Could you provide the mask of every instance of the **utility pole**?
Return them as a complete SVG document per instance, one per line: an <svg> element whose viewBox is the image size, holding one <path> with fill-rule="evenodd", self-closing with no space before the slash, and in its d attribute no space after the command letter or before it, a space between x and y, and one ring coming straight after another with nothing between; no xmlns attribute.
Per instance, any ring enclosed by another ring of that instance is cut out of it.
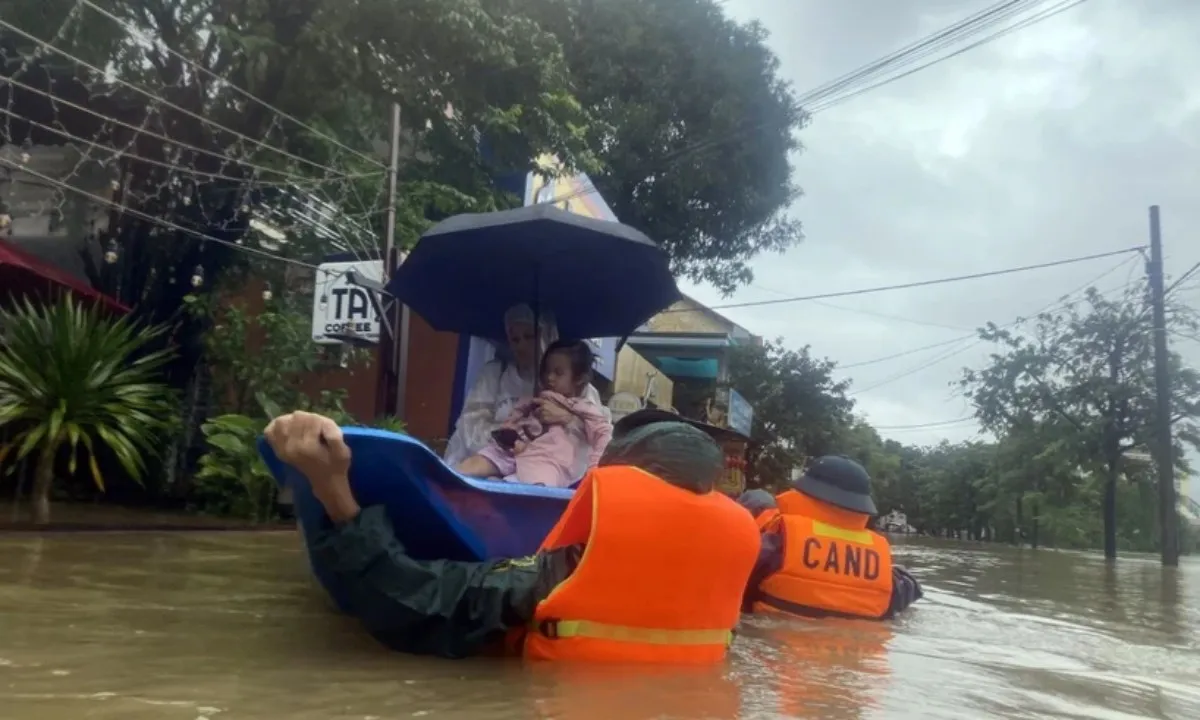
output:
<svg viewBox="0 0 1200 720"><path fill-rule="evenodd" d="M397 372L397 355L401 356L401 367L406 371L407 359L407 321L401 329L401 319L397 302L387 303L381 297L381 306L386 308L387 317L381 318L376 395L376 417L393 416L402 418L404 410L404 400L406 379L401 372ZM389 282L398 264L398 254L395 242L397 188L401 126L401 109L398 103L392 105L390 137L390 154L388 168L388 187L382 275L381 281L384 286ZM402 333L404 342L398 353Z"/></svg>
<svg viewBox="0 0 1200 720"><path fill-rule="evenodd" d="M1177 566L1179 557L1177 506L1174 477L1173 450L1173 439L1170 402L1171 398L1165 308L1164 273L1159 206L1151 206L1149 210L1150 228L1150 259L1147 268L1153 315L1156 405L1154 454L1156 459L1160 506L1161 550L1161 561L1164 566Z"/></svg>

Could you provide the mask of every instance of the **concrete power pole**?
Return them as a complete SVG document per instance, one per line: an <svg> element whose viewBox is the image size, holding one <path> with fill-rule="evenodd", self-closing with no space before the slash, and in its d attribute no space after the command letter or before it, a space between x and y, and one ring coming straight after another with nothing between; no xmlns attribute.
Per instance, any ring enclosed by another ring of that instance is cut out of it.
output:
<svg viewBox="0 0 1200 720"><path fill-rule="evenodd" d="M1178 519L1173 460L1173 438L1171 418L1171 399L1165 307L1164 272L1159 206L1151 206L1149 210L1150 226L1150 259L1147 268L1153 315L1155 380L1156 402L1154 451L1159 489L1161 541L1161 561L1164 566L1177 566L1179 558Z"/></svg>
<svg viewBox="0 0 1200 720"><path fill-rule="evenodd" d="M393 416L403 419L406 389L408 331L407 308L401 309L398 302L387 303L386 298L381 298L381 305L386 308L387 317L381 318L376 397L376 417ZM398 169L401 134L401 109L398 103L392 105L390 136L390 154L388 168L388 193L384 242L382 284L387 285L399 263L399 254L395 244Z"/></svg>

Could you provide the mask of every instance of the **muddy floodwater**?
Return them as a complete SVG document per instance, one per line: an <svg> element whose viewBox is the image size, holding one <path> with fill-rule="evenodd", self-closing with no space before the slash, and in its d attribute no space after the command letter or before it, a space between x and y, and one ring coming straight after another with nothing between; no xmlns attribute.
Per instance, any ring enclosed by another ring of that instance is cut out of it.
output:
<svg viewBox="0 0 1200 720"><path fill-rule="evenodd" d="M242 720L527 719L648 720L652 718L1084 718L1098 720L1136 718L1200 719L1200 563L1188 559L1180 569L1163 571L1152 557L1125 556L1112 569L1090 554L931 542L899 542L895 553L926 583L927 597L902 619L892 624L749 621L742 626L731 663L713 670L533 667L496 660L441 661L403 656L380 650L350 621L333 613L310 579L293 533L15 534L0 536L0 720Z"/></svg>

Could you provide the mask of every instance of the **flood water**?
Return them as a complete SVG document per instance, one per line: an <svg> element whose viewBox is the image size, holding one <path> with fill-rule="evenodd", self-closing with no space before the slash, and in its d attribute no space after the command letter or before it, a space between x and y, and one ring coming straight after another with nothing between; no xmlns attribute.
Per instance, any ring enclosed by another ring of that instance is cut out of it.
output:
<svg viewBox="0 0 1200 720"><path fill-rule="evenodd" d="M1093 555L931 542L900 543L895 552L927 585L927 598L893 624L750 621L742 628L729 666L703 670L532 667L499 660L439 661L391 654L374 646L351 621L334 614L310 579L294 533L0 535L0 719L242 720L526 719L648 720L652 718L1089 718L1200 718L1200 563L1188 559L1177 571L1163 571L1154 558L1126 556L1112 569Z"/></svg>

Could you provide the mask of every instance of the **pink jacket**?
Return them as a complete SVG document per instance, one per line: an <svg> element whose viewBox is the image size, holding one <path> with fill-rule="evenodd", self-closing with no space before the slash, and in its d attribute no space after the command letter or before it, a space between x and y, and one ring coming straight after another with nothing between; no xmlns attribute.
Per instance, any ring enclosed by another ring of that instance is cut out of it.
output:
<svg viewBox="0 0 1200 720"><path fill-rule="evenodd" d="M589 447L587 470L595 467L612 438L612 423L600 407L583 397L569 398L553 391L541 391L539 398L552 400L570 411L579 420L580 426L564 428L562 432L548 432L532 444L526 453L536 448L539 454L553 455L568 467L574 463L575 443L571 441L572 430L579 432ZM513 415L529 417L536 404L535 397L519 402L514 408Z"/></svg>

